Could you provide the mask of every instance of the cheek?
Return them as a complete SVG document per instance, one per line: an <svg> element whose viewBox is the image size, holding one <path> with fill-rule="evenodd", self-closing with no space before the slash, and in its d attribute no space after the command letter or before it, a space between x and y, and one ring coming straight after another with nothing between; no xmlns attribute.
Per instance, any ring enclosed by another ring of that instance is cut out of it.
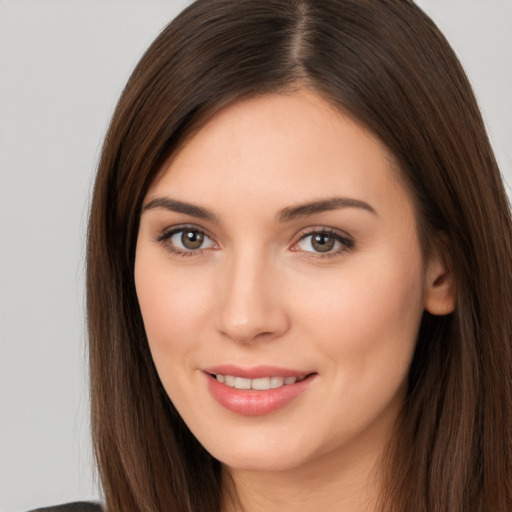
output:
<svg viewBox="0 0 512 512"><path fill-rule="evenodd" d="M308 293L299 293L303 300L300 305L300 314L295 315L308 333L308 339L315 340L320 350L334 361L351 363L343 366L352 374L360 376L371 371L382 374L393 369L399 374L406 373L412 355L423 310L423 293L422 262L420 252L414 252L405 258L395 251L384 251L380 254L349 260L341 272L326 277L322 283L309 283Z"/></svg>
<svg viewBox="0 0 512 512"><path fill-rule="evenodd" d="M137 280L137 294L147 332L149 339L158 338L160 334L167 332L186 330L186 326L194 325L204 309L206 299L204 291L194 291L190 282L184 284L175 278L164 278L156 276Z"/></svg>
<svg viewBox="0 0 512 512"><path fill-rule="evenodd" d="M150 349L155 363L159 371L174 366L185 369L184 360L199 344L201 327L205 324L204 318L207 314L211 303L211 294L205 280L196 272L192 281L190 273L170 272L170 266L164 257L161 261L150 254L145 253L144 249L138 250L135 267L135 281L137 294Z"/></svg>
<svg viewBox="0 0 512 512"><path fill-rule="evenodd" d="M319 401L316 415L324 418L325 427L334 443L363 430L374 423L377 418L396 413L395 407L399 407L405 390L405 384L416 343L418 327L423 313L421 257L402 262L394 253L387 258L382 257L374 261L359 259L357 265L347 264L344 271L313 288L314 293L302 294L303 299L300 310L296 316L302 327L304 348L309 347L316 358L326 364L322 367L328 379L332 402L336 404L329 417L325 416L325 404Z"/></svg>

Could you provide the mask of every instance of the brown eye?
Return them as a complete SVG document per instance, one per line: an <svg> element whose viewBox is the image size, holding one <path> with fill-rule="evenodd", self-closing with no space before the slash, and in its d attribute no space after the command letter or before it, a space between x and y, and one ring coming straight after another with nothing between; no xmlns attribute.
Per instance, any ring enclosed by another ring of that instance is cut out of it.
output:
<svg viewBox="0 0 512 512"><path fill-rule="evenodd" d="M182 231L181 240L183 247L189 250L195 250L199 249L202 245L205 237L204 234L198 231L186 230Z"/></svg>
<svg viewBox="0 0 512 512"><path fill-rule="evenodd" d="M315 254L319 257L324 255L327 256L334 255L353 248L354 246L354 241L347 236L344 236L340 233L329 230L324 231L318 231L303 235L294 247L298 250L309 253Z"/></svg>
<svg viewBox="0 0 512 512"><path fill-rule="evenodd" d="M163 243L166 248L171 252L179 254L186 254L191 255L195 253L200 254L203 249L209 249L215 247L215 243L201 230L190 228L179 228L172 231L161 236L157 240Z"/></svg>
<svg viewBox="0 0 512 512"><path fill-rule="evenodd" d="M333 249L335 244L335 240L333 236L327 233L317 233L319 234L312 235L311 244L314 249L318 252L327 252Z"/></svg>

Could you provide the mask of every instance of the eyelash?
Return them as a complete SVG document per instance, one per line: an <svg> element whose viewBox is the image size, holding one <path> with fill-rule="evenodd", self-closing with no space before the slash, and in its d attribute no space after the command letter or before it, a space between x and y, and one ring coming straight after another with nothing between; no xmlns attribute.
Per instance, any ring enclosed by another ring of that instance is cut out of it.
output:
<svg viewBox="0 0 512 512"><path fill-rule="evenodd" d="M178 233L188 232L192 232L204 235L208 239L213 241L206 231L193 225L183 225L164 231L160 236L156 237L156 241L162 244L172 254L182 257L188 257L201 255L208 248L193 250L183 250L178 248L170 242L171 238Z"/></svg>
<svg viewBox="0 0 512 512"><path fill-rule="evenodd" d="M324 259L328 259L339 255L347 251L353 250L355 246L353 239L331 228L320 227L316 228L311 228L299 234L297 240L292 246L291 250L299 252L301 249L292 249L307 238L317 235L328 235L342 246L336 250L323 253L314 251L303 251L309 258ZM196 226L190 225L183 225L165 231L160 235L156 237L156 241L162 244L172 254L182 257L198 256L204 253L208 248L193 250L183 250L178 248L169 241L174 235L188 231L197 233L209 239L216 247L216 244L206 231Z"/></svg>
<svg viewBox="0 0 512 512"><path fill-rule="evenodd" d="M338 249L323 253L314 251L303 251L309 258L322 259L327 259L338 256L343 253L354 249L355 245L354 240L346 234L342 234L337 230L331 228L321 227L317 227L313 228L309 228L298 235L298 240L294 243L292 247L297 246L300 242L305 240L309 237L313 237L316 235L327 235L333 238L335 242L339 242L340 246ZM301 249L291 249L298 251Z"/></svg>

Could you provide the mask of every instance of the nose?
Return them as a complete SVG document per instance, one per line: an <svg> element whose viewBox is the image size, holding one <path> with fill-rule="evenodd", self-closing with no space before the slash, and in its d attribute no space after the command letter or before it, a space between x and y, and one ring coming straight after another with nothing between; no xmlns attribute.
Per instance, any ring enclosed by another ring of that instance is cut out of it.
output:
<svg viewBox="0 0 512 512"><path fill-rule="evenodd" d="M217 330L223 335L236 342L246 343L258 340L272 340L281 336L290 328L290 321L281 286L278 269L264 256L253 253L237 256L226 262L225 266L219 274L219 288L217 322Z"/></svg>

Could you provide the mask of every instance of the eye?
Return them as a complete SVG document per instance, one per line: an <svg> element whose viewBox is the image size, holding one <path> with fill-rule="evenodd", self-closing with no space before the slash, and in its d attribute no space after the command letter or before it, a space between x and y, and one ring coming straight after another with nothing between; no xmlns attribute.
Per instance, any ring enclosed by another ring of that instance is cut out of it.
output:
<svg viewBox="0 0 512 512"><path fill-rule="evenodd" d="M318 230L306 234L301 237L299 241L295 244L293 249L311 253L315 253L319 256L323 255L328 256L334 255L354 247L354 241L339 233L328 230Z"/></svg>
<svg viewBox="0 0 512 512"><path fill-rule="evenodd" d="M182 255L190 255L215 246L215 243L202 231L196 228L181 227L170 230L159 237L158 236L157 241L162 242L170 252Z"/></svg>

